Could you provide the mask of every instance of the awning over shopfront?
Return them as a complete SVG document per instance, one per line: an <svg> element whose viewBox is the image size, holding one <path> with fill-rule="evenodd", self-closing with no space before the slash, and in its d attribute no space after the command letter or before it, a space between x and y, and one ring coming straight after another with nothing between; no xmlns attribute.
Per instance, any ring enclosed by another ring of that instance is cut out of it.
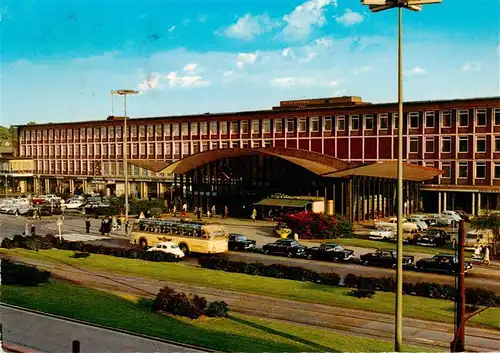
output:
<svg viewBox="0 0 500 353"><path fill-rule="evenodd" d="M280 207L303 208L312 203L313 202L309 200L297 199L280 199L266 198L253 205L258 206Z"/></svg>

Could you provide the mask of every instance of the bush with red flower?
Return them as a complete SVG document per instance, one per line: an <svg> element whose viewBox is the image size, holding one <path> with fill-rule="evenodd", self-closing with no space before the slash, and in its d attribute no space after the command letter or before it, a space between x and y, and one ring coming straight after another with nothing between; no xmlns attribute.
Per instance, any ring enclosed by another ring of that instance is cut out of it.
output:
<svg viewBox="0 0 500 353"><path fill-rule="evenodd" d="M297 233L301 239L332 239L342 237L348 237L352 236L353 226L351 222L343 217L323 214L314 213L309 211L304 211L286 215L283 222L292 230L292 234Z"/></svg>

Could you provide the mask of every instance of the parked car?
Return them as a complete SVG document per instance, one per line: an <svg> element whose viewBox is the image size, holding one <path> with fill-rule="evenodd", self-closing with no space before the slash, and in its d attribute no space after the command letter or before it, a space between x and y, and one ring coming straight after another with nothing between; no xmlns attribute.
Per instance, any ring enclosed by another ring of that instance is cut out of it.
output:
<svg viewBox="0 0 500 353"><path fill-rule="evenodd" d="M397 229L397 219L396 217L392 217L387 221L381 221L375 222L375 228L378 229L385 228L389 228L395 230ZM416 232L418 231L418 227L415 223L409 222L405 219L403 219L403 231L406 232Z"/></svg>
<svg viewBox="0 0 500 353"><path fill-rule="evenodd" d="M468 222L474 218L474 216L468 213L463 210L455 210L456 213L463 219Z"/></svg>
<svg viewBox="0 0 500 353"><path fill-rule="evenodd" d="M60 206L63 208L68 209L78 209L82 207L83 207L84 203L83 201L73 199L68 202Z"/></svg>
<svg viewBox="0 0 500 353"><path fill-rule="evenodd" d="M41 205L45 203L46 201L46 197L43 195L39 195L37 196L33 196L31 200L33 206L34 205Z"/></svg>
<svg viewBox="0 0 500 353"><path fill-rule="evenodd" d="M431 236L440 238L443 244L443 245L448 243L451 241L451 237L450 234L449 234L443 230L439 229L429 229L422 233L422 236Z"/></svg>
<svg viewBox="0 0 500 353"><path fill-rule="evenodd" d="M380 249L376 251L377 252L364 254L360 256L361 263L366 266L371 265L379 266L384 267L390 267L395 268L397 264L397 253L395 250L387 249ZM404 255L403 258L403 265L408 266L414 262L414 256Z"/></svg>
<svg viewBox="0 0 500 353"><path fill-rule="evenodd" d="M158 243L152 247L147 250L148 252L157 251L163 252L165 253L174 255L179 258L182 258L186 255L182 251L177 244L171 241L165 241L167 242L162 242Z"/></svg>
<svg viewBox="0 0 500 353"><path fill-rule="evenodd" d="M430 258L426 258L418 260L415 265L416 270L431 272L443 272L449 274L456 274L459 270L459 266L458 259L456 256L449 254L439 254ZM471 270L472 266L469 262L465 262L464 271L467 272Z"/></svg>
<svg viewBox="0 0 500 353"><path fill-rule="evenodd" d="M442 212L441 215L443 218L450 219L455 222L458 222L463 219L454 211L447 210Z"/></svg>
<svg viewBox="0 0 500 353"><path fill-rule="evenodd" d="M446 244L443 239L438 236L428 235L423 235L425 236L421 236L416 242L416 245L424 246L429 247L435 247L440 246Z"/></svg>
<svg viewBox="0 0 500 353"><path fill-rule="evenodd" d="M427 216L427 218L423 221L426 223L430 226L445 227L451 225L452 221L450 218L443 217L442 215L438 214L432 214Z"/></svg>
<svg viewBox="0 0 500 353"><path fill-rule="evenodd" d="M280 239L275 242L266 244L262 248L264 253L267 254L284 255L290 257L298 257L306 255L306 247L302 245L298 242L292 239Z"/></svg>
<svg viewBox="0 0 500 353"><path fill-rule="evenodd" d="M381 228L381 229L369 232L369 239L376 240L391 240L395 238L396 234L396 233L393 229L389 228Z"/></svg>
<svg viewBox="0 0 500 353"><path fill-rule="evenodd" d="M340 261L347 261L354 257L354 251L349 249L344 249L341 245L334 243L330 243L328 242L316 247L308 248L306 252L307 253L306 257L309 259L313 259L329 261L337 262Z"/></svg>
<svg viewBox="0 0 500 353"><path fill-rule="evenodd" d="M416 224L418 228L418 232L419 230L420 232L428 229L428 225L424 222L423 218L410 216L407 219L408 222L411 222Z"/></svg>
<svg viewBox="0 0 500 353"><path fill-rule="evenodd" d="M247 239L247 237L243 235L239 234L230 234L229 236L228 245L228 249L231 251L239 251L248 250L256 247L256 241L254 240Z"/></svg>

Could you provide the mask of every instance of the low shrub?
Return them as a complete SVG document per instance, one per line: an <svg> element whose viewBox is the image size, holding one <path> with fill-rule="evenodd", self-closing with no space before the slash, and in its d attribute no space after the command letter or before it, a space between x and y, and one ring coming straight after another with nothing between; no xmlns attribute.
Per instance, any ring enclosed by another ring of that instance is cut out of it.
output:
<svg viewBox="0 0 500 353"><path fill-rule="evenodd" d="M210 303L205 311L205 315L211 317L227 317L229 312L229 308L227 304L223 301L215 301Z"/></svg>
<svg viewBox="0 0 500 353"><path fill-rule="evenodd" d="M90 253L86 252L75 252L73 256L71 257L76 258L88 258L90 255Z"/></svg>
<svg viewBox="0 0 500 353"><path fill-rule="evenodd" d="M184 293L176 291L166 285L160 290L153 303L153 310L162 311L170 314L187 317L193 319L199 318L200 316L205 315L212 317L225 317L228 315L229 309L225 301L208 303L206 299L197 295L187 295Z"/></svg>
<svg viewBox="0 0 500 353"><path fill-rule="evenodd" d="M2 284L7 285L14 285L35 286L39 284L47 283L50 278L50 272L40 270L35 267L22 264L17 264L12 262L8 260L1 260L1 276Z"/></svg>
<svg viewBox="0 0 500 353"><path fill-rule="evenodd" d="M466 303L472 305L477 306L481 305L482 306L496 306L498 301L500 297L496 295L496 293L492 291L480 288L466 288Z"/></svg>
<svg viewBox="0 0 500 353"><path fill-rule="evenodd" d="M366 298L370 299L371 298L375 295L375 291L374 290L360 289L353 289L352 291L351 289L350 295L351 295L357 298Z"/></svg>

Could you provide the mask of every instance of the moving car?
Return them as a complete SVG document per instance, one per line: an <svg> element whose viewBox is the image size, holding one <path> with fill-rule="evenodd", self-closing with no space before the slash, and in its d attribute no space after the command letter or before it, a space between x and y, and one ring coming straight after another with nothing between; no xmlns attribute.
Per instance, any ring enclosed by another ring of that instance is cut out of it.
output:
<svg viewBox="0 0 500 353"><path fill-rule="evenodd" d="M300 257L306 255L306 247L302 245L296 241L292 239L280 239L273 243L264 244L263 249L264 254L268 254L283 255L290 257Z"/></svg>
<svg viewBox="0 0 500 353"><path fill-rule="evenodd" d="M392 217L387 221L381 221L375 222L375 225L374 225L376 229L389 228L395 230L397 229L397 219L396 217ZM415 223L409 222L405 219L403 219L403 231L406 232L416 232L418 231L418 227Z"/></svg>
<svg viewBox="0 0 500 353"><path fill-rule="evenodd" d="M329 261L337 262L340 261L347 261L354 257L354 251L349 249L344 249L341 245L334 243L324 243L319 246L310 248L307 249L307 253L306 257L309 259L313 259Z"/></svg>
<svg viewBox="0 0 500 353"><path fill-rule="evenodd" d="M376 240L391 240L395 238L396 234L396 233L393 229L389 228L381 228L381 229L369 232L369 239Z"/></svg>
<svg viewBox="0 0 500 353"><path fill-rule="evenodd" d="M451 254L439 254L430 258L426 258L418 260L415 265L416 270L431 272L443 272L449 274L454 274L459 271L459 267L458 258ZM471 270L472 266L469 262L465 262L464 266L464 271L467 272Z"/></svg>
<svg viewBox="0 0 500 353"><path fill-rule="evenodd" d="M180 249L178 245L171 241L165 241L167 242L162 242L158 243L152 247L147 250L148 252L157 251L158 251L177 256L178 258L182 258L185 256L184 252Z"/></svg>
<svg viewBox="0 0 500 353"><path fill-rule="evenodd" d="M247 239L247 237L243 235L239 234L230 234L229 236L228 245L228 249L234 251L239 251L248 250L256 247L256 241L254 240Z"/></svg>
<svg viewBox="0 0 500 353"><path fill-rule="evenodd" d="M361 263L366 266L371 265L396 268L397 260L397 253L395 250L387 249L378 249L376 252L364 254L360 256ZM403 266L408 265L414 262L414 256L403 255Z"/></svg>

